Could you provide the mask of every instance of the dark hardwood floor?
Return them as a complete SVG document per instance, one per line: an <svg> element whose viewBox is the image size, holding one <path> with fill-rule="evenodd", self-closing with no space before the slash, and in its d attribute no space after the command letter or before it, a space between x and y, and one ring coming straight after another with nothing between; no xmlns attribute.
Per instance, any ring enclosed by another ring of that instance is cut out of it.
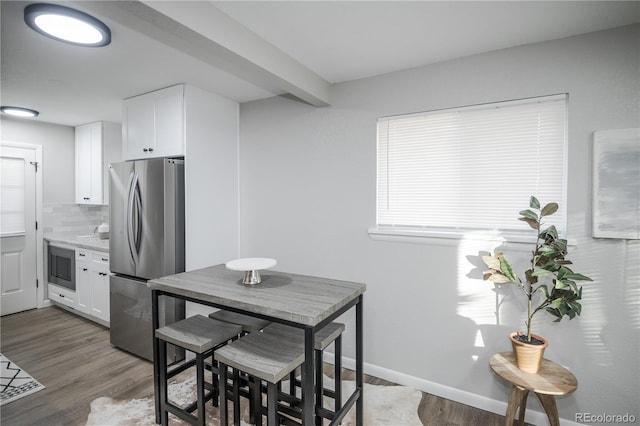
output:
<svg viewBox="0 0 640 426"><path fill-rule="evenodd" d="M90 412L90 402L96 398L105 396L117 399L145 398L153 395L152 364L115 348L109 344L109 329L55 307L51 307L5 316L0 319L0 351L47 387L43 390L10 403L0 408L0 422L3 426L50 425L84 425ZM504 424L504 417L424 393L418 409L419 416L424 425L451 426L481 425L485 426L500 425ZM364 380L370 384L389 385L394 384L368 375ZM345 380L352 377L352 372L344 371Z"/></svg>

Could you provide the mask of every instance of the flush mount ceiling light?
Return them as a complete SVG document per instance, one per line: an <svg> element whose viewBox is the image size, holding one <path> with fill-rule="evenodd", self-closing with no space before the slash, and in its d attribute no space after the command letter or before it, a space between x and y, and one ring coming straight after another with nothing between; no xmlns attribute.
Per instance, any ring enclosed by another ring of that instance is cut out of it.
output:
<svg viewBox="0 0 640 426"><path fill-rule="evenodd" d="M21 107L9 106L0 106L0 112L8 115L25 118L26 117L36 117L40 114L38 111Z"/></svg>
<svg viewBox="0 0 640 426"><path fill-rule="evenodd" d="M108 45L111 40L111 33L108 27L103 23L97 19L83 12L70 8L58 5L41 3L37 3L27 6L24 10L24 19L27 25L36 31L48 37L61 41L76 45L92 47L99 47Z"/></svg>

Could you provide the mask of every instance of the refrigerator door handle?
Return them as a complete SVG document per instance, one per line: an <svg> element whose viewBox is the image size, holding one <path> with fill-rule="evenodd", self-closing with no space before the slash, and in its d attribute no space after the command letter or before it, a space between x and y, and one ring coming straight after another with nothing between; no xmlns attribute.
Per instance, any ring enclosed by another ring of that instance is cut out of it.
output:
<svg viewBox="0 0 640 426"><path fill-rule="evenodd" d="M138 263L137 252L135 248L134 231L134 217L135 213L134 198L135 194L134 190L136 182L136 176L135 172L131 172L129 179L127 197L126 226L126 234L129 251L135 265Z"/></svg>
<svg viewBox="0 0 640 426"><path fill-rule="evenodd" d="M143 209L139 182L137 173L136 175L134 187L134 201L135 215L134 242L136 257L136 262L140 252L140 248L142 240L142 216L143 218L142 207Z"/></svg>

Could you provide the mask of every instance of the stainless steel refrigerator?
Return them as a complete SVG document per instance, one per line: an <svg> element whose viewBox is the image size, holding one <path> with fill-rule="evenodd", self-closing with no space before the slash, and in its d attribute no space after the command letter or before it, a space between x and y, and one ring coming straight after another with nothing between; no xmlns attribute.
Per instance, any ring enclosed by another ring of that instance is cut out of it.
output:
<svg viewBox="0 0 640 426"><path fill-rule="evenodd" d="M184 271L184 161L175 159L158 158L154 159L114 163L110 165L110 205L109 209L110 235L109 247L111 272L116 275L110 276L110 339L112 345L152 361L152 318L151 293L146 284L147 280ZM185 318L184 302L163 296L160 300L160 326ZM170 361L176 361L183 358L183 352L169 351Z"/></svg>

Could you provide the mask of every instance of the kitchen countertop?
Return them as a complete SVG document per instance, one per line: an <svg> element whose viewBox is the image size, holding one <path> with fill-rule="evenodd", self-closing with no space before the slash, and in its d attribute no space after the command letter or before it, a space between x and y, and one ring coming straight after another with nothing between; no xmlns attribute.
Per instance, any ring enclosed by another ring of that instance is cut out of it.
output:
<svg viewBox="0 0 640 426"><path fill-rule="evenodd" d="M79 235L71 233L45 233L43 238L51 243L60 243L86 249L109 253L109 239L101 239L97 236L88 234L84 235Z"/></svg>

